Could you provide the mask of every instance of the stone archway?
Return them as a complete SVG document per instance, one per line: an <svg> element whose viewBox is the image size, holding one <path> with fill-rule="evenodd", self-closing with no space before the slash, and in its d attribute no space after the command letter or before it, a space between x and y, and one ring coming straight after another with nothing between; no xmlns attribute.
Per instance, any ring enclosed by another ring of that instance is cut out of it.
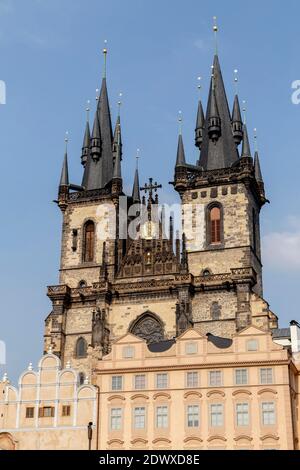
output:
<svg viewBox="0 0 300 470"><path fill-rule="evenodd" d="M16 449L15 444L15 442L11 434L7 433L0 433L0 450L13 451Z"/></svg>
<svg viewBox="0 0 300 470"><path fill-rule="evenodd" d="M148 311L144 313L134 321L130 328L130 333L147 341L148 344L153 343L157 343L165 340L164 333L164 327L162 322L158 316L153 313Z"/></svg>

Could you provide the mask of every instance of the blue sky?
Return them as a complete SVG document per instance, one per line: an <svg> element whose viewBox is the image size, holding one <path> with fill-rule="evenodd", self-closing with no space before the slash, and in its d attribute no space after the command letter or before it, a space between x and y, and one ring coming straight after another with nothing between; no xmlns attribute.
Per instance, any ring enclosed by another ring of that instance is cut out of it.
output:
<svg viewBox="0 0 300 470"><path fill-rule="evenodd" d="M160 181L168 198L173 198L168 182L172 179L177 143L177 113L182 110L184 117L184 137L187 159L193 164L197 157L193 134L197 104L197 76L203 76L203 100L206 101L214 46L212 30L212 16L217 15L219 24L219 54L230 103L234 94L233 69L239 69L239 97L247 101L247 119L250 132L257 126L262 168L271 205L264 207L262 215L264 277L265 297L279 316L283 327L292 319L300 320L298 298L300 270L300 213L299 209L300 139L300 107L291 103L291 83L300 78L298 1L289 0L283 4L272 1L242 1L164 0L126 0L0 0L0 78L7 84L7 104L0 107L0 152L2 177L1 218L1 283L0 338L7 343L7 368L13 380L31 361L36 363L42 352L43 322L52 308L46 296L46 286L58 283L61 215L52 200L57 197L57 187L63 156L65 130L70 132L69 156L71 180L77 184L81 178L80 153L84 129L86 100L95 98L95 90L101 82L103 40L109 40L108 82L112 113L115 120L119 91L123 92L122 120L124 145L124 161L123 170L126 186L132 183L136 149L141 148L141 182L152 176Z"/></svg>

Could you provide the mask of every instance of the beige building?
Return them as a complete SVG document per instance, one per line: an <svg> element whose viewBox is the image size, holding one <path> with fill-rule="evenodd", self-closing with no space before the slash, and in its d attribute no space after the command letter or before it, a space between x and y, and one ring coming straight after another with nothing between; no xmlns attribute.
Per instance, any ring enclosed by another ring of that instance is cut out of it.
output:
<svg viewBox="0 0 300 470"><path fill-rule="evenodd" d="M0 449L89 449L87 425L93 422L92 449L113 450L119 449L170 450L186 449L195 450L297 450L300 429L298 416L299 398L299 355L296 351L298 343L293 342L294 356L289 348L281 346L282 339L273 340L272 335L256 327L250 326L230 339L209 335L204 337L194 329L188 330L175 340L149 345L143 340L130 334L121 337L113 344L111 353L98 362L93 375L95 386L89 385L78 386L76 372L69 367L61 371L59 359L50 353L43 357L39 365L38 372L34 372L31 366L20 378L18 391L6 381L0 384L0 428L6 430L0 434ZM299 327L292 326L290 338L300 333Z"/></svg>

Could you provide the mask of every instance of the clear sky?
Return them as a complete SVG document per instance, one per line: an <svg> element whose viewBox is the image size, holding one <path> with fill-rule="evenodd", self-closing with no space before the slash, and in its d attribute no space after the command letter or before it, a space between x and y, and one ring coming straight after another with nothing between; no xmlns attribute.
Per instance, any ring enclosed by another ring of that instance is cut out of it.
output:
<svg viewBox="0 0 300 470"><path fill-rule="evenodd" d="M0 107L1 209L1 278L0 337L7 345L7 369L11 378L15 379L31 360L35 365L42 352L43 321L52 309L46 295L46 286L58 283L61 228L61 214L52 200L57 197L57 188L64 150L64 134L67 129L70 134L69 156L72 183L80 183L82 172L80 156L85 121L86 100L95 98L95 90L101 83L103 40L108 39L108 84L113 118L116 118L118 93L123 92L122 120L124 147L123 171L126 187L132 183L137 147L141 149L141 183L151 176L163 183L166 196L172 198L172 189L167 183L172 179L177 145L177 113L182 110L184 118L184 140L188 162L194 163L198 154L194 145L194 132L197 103L197 76L203 76L203 101L206 102L214 47L212 17L217 15L219 26L219 55L231 107L234 92L233 69L239 69L239 92L241 100L246 99L248 128L252 137L254 126L258 129L261 162L268 196L271 201L262 211L264 279L265 297L279 317L283 327L292 319L300 320L299 296L300 280L300 212L299 208L300 140L300 105L291 104L292 82L300 78L299 44L300 40L298 1L275 2L270 0L245 2L233 0L208 2L203 0L105 0L0 0L0 79L7 84L7 104Z"/></svg>

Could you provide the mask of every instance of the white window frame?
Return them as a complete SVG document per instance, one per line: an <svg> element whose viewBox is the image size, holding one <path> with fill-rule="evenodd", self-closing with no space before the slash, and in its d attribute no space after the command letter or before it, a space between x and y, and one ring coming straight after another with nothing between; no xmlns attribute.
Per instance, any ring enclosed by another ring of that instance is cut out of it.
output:
<svg viewBox="0 0 300 470"><path fill-rule="evenodd" d="M194 355L198 353L198 343L196 342L188 342L185 347L185 351L186 355Z"/></svg>
<svg viewBox="0 0 300 470"><path fill-rule="evenodd" d="M274 401L272 402L263 402L261 403L261 407L262 425L265 426L272 426L276 425L276 405ZM270 419L270 416L272 416L272 419Z"/></svg>
<svg viewBox="0 0 300 470"><path fill-rule="evenodd" d="M169 378L168 373L160 373L156 374L156 388L159 389L167 389L169 385Z"/></svg>
<svg viewBox="0 0 300 470"><path fill-rule="evenodd" d="M259 375L260 373L260 384L263 385L268 385L273 384L274 380L274 373L273 368L269 367L264 367L266 368L260 368ZM265 377L262 376L266 375L265 376ZM270 377L270 381L269 378L269 376ZM269 375L270 372L270 376Z"/></svg>
<svg viewBox="0 0 300 470"><path fill-rule="evenodd" d="M133 359L134 357L134 352L135 354L134 347L130 346L125 346L123 349L123 358L126 359Z"/></svg>
<svg viewBox="0 0 300 470"><path fill-rule="evenodd" d="M223 384L223 375L221 370L211 370L213 371L209 371L209 386L212 387L221 387ZM219 379L216 378L219 377ZM213 378L214 376L214 380Z"/></svg>
<svg viewBox="0 0 300 470"><path fill-rule="evenodd" d="M219 427L223 427L224 425L224 405L220 403L212 403L214 404L210 404L210 426L213 428ZM213 409L217 408L215 411Z"/></svg>
<svg viewBox="0 0 300 470"><path fill-rule="evenodd" d="M199 372L195 371L190 371L186 373L186 387L189 388L198 388L199 386ZM196 377L196 381L195 379Z"/></svg>
<svg viewBox="0 0 300 470"><path fill-rule="evenodd" d="M111 377L111 390L114 391L118 391L123 390L123 376L119 375L116 375ZM116 382L118 383L113 383Z"/></svg>
<svg viewBox="0 0 300 470"><path fill-rule="evenodd" d="M123 412L122 408L118 407L113 407L115 408L111 408L110 413L110 427L111 431L118 431L122 430L122 422Z"/></svg>
<svg viewBox="0 0 300 470"><path fill-rule="evenodd" d="M247 352L257 352L259 349L259 344L258 340L253 338L253 339L248 340L246 346ZM251 346L252 345L254 346Z"/></svg>
<svg viewBox="0 0 300 470"><path fill-rule="evenodd" d="M137 430L145 429L146 427L146 410L145 406L139 406L134 408L133 415L134 429L139 429Z"/></svg>
<svg viewBox="0 0 300 470"><path fill-rule="evenodd" d="M137 390L145 390L146 388L146 375L144 374L136 374L134 377L134 389ZM141 381L140 383L139 385L139 381Z"/></svg>
<svg viewBox="0 0 300 470"><path fill-rule="evenodd" d="M195 404L189 404L188 406L187 404L186 412L187 426L189 429L194 428L199 428L200 424L200 409L199 405Z"/></svg>
<svg viewBox="0 0 300 470"><path fill-rule="evenodd" d="M156 428L159 429L168 429L169 425L169 409L168 405L158 405L156 408L156 417L155 415L156 423Z"/></svg>
<svg viewBox="0 0 300 470"><path fill-rule="evenodd" d="M242 403L236 403L236 423L238 427L246 427L250 425L249 402L244 402Z"/></svg>
<svg viewBox="0 0 300 470"><path fill-rule="evenodd" d="M248 369L244 368L238 368L240 369L235 369L235 385L248 385ZM238 374L239 372L242 379L244 378L244 374L245 372L246 379L244 383L243 379L241 382L238 382Z"/></svg>

